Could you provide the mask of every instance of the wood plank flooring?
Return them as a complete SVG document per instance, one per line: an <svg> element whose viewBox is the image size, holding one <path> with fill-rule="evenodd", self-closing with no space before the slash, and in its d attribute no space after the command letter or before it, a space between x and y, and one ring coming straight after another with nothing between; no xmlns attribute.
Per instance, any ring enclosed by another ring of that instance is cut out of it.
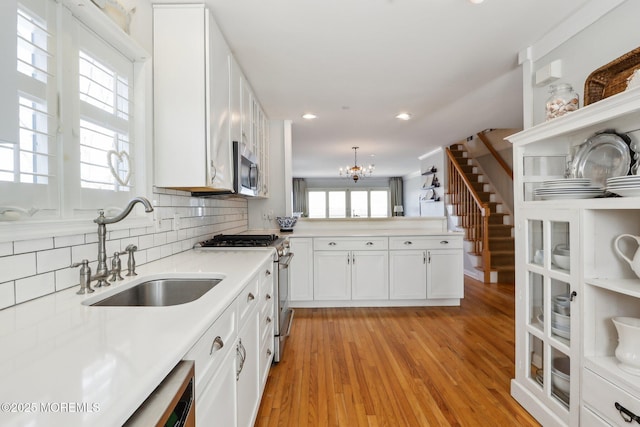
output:
<svg viewBox="0 0 640 427"><path fill-rule="evenodd" d="M283 360L271 369L255 426L394 426L536 426L540 425L509 395L510 380L514 377L514 285L486 285L465 277L465 296L460 307L296 309L292 333L286 346Z"/></svg>

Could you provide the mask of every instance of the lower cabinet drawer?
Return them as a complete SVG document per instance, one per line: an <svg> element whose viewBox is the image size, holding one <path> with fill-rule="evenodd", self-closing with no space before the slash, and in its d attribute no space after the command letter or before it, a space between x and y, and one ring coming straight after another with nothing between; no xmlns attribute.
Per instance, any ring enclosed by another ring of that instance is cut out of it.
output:
<svg viewBox="0 0 640 427"><path fill-rule="evenodd" d="M583 399L587 407L613 425L618 426L629 426L628 420L629 416L624 414L624 410L628 411L640 417L640 401L637 396L634 396L621 389L598 375L589 369L584 369L582 389L583 393ZM625 410L616 409L617 404Z"/></svg>
<svg viewBox="0 0 640 427"><path fill-rule="evenodd" d="M242 325L246 317L253 309L258 303L259 291L259 278L253 277L248 284L243 290L237 299L238 303L239 317L239 324Z"/></svg>
<svg viewBox="0 0 640 427"><path fill-rule="evenodd" d="M314 250L384 250L388 249L388 237L371 237L353 238L335 237L333 238L314 238L313 240Z"/></svg>
<svg viewBox="0 0 640 427"><path fill-rule="evenodd" d="M461 236L451 236L442 235L438 236L417 236L389 237L389 249L393 250L404 249L426 250L431 249L462 249L463 243Z"/></svg>
<svg viewBox="0 0 640 427"><path fill-rule="evenodd" d="M593 412L585 407L581 407L580 414L580 427L609 427L612 425L605 421Z"/></svg>
<svg viewBox="0 0 640 427"><path fill-rule="evenodd" d="M199 396L203 388L208 382L217 367L228 352L232 350L237 332L237 308L235 300L210 327L182 359L195 361L195 374L196 396Z"/></svg>

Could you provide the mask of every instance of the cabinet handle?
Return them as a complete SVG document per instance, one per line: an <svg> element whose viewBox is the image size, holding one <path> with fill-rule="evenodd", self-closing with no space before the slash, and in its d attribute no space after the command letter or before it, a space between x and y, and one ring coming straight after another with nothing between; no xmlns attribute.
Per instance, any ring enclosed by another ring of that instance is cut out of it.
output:
<svg viewBox="0 0 640 427"><path fill-rule="evenodd" d="M352 258L352 264L355 264L355 255L353 255Z"/></svg>
<svg viewBox="0 0 640 427"><path fill-rule="evenodd" d="M267 276L267 277L271 275L272 274L270 270L267 269L265 272L265 276Z"/></svg>
<svg viewBox="0 0 640 427"><path fill-rule="evenodd" d="M351 259L350 261L350 256L348 253L347 258L347 263L349 266Z"/></svg>
<svg viewBox="0 0 640 427"><path fill-rule="evenodd" d="M572 291L570 295L570 301L572 301L577 297L577 293L576 291Z"/></svg>
<svg viewBox="0 0 640 427"><path fill-rule="evenodd" d="M374 244L374 243L370 241L365 243L367 244L365 245L369 246L373 246Z"/></svg>
<svg viewBox="0 0 640 427"><path fill-rule="evenodd" d="M636 415L621 405L617 402L615 402L615 408L619 411L620 415L625 422L630 423L634 421L640 423L640 417Z"/></svg>
<svg viewBox="0 0 640 427"><path fill-rule="evenodd" d="M426 260L427 256L426 257L426 252L423 252L423 264L426 264Z"/></svg>
<svg viewBox="0 0 640 427"><path fill-rule="evenodd" d="M431 255L430 251L427 251L427 261L430 265L431 261Z"/></svg>
<svg viewBox="0 0 640 427"><path fill-rule="evenodd" d="M406 241L405 240L404 245L411 245L414 243L411 241Z"/></svg>
<svg viewBox="0 0 640 427"><path fill-rule="evenodd" d="M237 356L240 360L239 366L238 367L236 371L236 381L240 380L239 379L240 373L242 372L246 358L246 349L243 345L241 339L240 339L237 346L236 351Z"/></svg>
<svg viewBox="0 0 640 427"><path fill-rule="evenodd" d="M268 358L270 355L271 357L272 352L271 349L267 349L266 353Z"/></svg>
<svg viewBox="0 0 640 427"><path fill-rule="evenodd" d="M210 350L210 355L212 355L214 351L214 350L219 350L223 348L224 347L224 343L221 337L220 336L216 336L216 337L213 341Z"/></svg>
<svg viewBox="0 0 640 427"><path fill-rule="evenodd" d="M266 300L270 300L272 298L270 294L266 294L265 298Z"/></svg>
<svg viewBox="0 0 640 427"><path fill-rule="evenodd" d="M254 297L253 293L249 292L247 296L247 301L249 302L254 300L255 299L255 295Z"/></svg>
<svg viewBox="0 0 640 427"><path fill-rule="evenodd" d="M331 246L336 246L336 243L334 242L329 242L328 245Z"/></svg>
<svg viewBox="0 0 640 427"><path fill-rule="evenodd" d="M268 316L266 319L266 323L268 324L272 322L272 318Z"/></svg>
<svg viewBox="0 0 640 427"><path fill-rule="evenodd" d="M440 240L440 244L448 244L449 242L445 240L441 241Z"/></svg>

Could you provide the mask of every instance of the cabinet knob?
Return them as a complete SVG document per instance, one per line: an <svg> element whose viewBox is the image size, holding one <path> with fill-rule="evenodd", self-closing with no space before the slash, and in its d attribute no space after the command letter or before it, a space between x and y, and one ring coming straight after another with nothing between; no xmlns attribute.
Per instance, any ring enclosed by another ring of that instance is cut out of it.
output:
<svg viewBox="0 0 640 427"><path fill-rule="evenodd" d="M270 270L267 269L265 272L265 276L270 276L272 274Z"/></svg>
<svg viewBox="0 0 640 427"><path fill-rule="evenodd" d="M270 294L266 294L265 298L266 300L270 300L272 298Z"/></svg>
<svg viewBox="0 0 640 427"><path fill-rule="evenodd" d="M224 347L224 343L221 337L220 336L216 336L216 337L213 341L210 350L210 355L212 355L214 351L215 350L219 350L223 348Z"/></svg>
<svg viewBox="0 0 640 427"><path fill-rule="evenodd" d="M331 246L336 246L336 243L334 242L329 242L328 245Z"/></svg>
<svg viewBox="0 0 640 427"><path fill-rule="evenodd" d="M572 291L570 295L570 296L569 300L572 301L577 297L577 293L576 291Z"/></svg>
<svg viewBox="0 0 640 427"><path fill-rule="evenodd" d="M405 240L404 245L411 245L414 243L411 241L406 241Z"/></svg>
<svg viewBox="0 0 640 427"><path fill-rule="evenodd" d="M366 243L366 246L373 246L374 244L374 243L370 241Z"/></svg>
<svg viewBox="0 0 640 427"><path fill-rule="evenodd" d="M247 301L253 301L255 299L255 295L254 297L253 293L249 292L249 294L247 296Z"/></svg>
<svg viewBox="0 0 640 427"><path fill-rule="evenodd" d="M267 349L266 353L268 358L270 355L271 357L272 351L270 349Z"/></svg>
<svg viewBox="0 0 640 427"><path fill-rule="evenodd" d="M272 322L272 318L268 316L266 319L266 323L269 324Z"/></svg>
<svg viewBox="0 0 640 427"><path fill-rule="evenodd" d="M445 240L441 241L440 240L440 244L448 244L449 242Z"/></svg>

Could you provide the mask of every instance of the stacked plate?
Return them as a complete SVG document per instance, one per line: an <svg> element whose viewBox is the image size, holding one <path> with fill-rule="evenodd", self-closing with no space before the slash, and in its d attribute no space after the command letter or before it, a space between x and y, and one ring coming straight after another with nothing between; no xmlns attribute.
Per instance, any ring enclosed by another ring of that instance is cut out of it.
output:
<svg viewBox="0 0 640 427"><path fill-rule="evenodd" d="M599 197L605 195L605 190L600 186L593 184L590 178L567 178L565 179L551 180L543 182L541 187L534 190L534 195L538 198L542 200L577 199L581 199Z"/></svg>
<svg viewBox="0 0 640 427"><path fill-rule="evenodd" d="M607 179L607 191L617 194L624 197L640 197L640 176L634 175L627 176L617 177L612 177Z"/></svg>

